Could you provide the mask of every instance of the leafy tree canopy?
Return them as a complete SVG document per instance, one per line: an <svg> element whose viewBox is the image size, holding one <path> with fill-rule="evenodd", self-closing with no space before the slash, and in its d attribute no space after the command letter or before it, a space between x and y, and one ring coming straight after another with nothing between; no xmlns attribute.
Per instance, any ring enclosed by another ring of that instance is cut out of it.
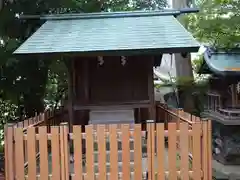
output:
<svg viewBox="0 0 240 180"><path fill-rule="evenodd" d="M195 14L191 14L183 18L185 22L186 26L190 32L192 32L195 37L199 39L199 41L211 46L222 49L226 49L233 48L240 45L240 2L239 0L197 0L196 5L200 8L200 12Z"/></svg>

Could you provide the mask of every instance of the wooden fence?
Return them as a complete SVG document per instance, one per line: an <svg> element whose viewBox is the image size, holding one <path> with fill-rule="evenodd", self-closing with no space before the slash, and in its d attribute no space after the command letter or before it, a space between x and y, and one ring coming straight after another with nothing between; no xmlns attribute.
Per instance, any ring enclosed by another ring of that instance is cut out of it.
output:
<svg viewBox="0 0 240 180"><path fill-rule="evenodd" d="M42 113L41 112L38 116L37 113L34 117L25 119L25 120L15 123L11 123L6 126L16 128L21 128L24 134L26 134L28 129L28 128L42 126L46 126L47 128L47 132L50 132L51 126L54 125L60 125L61 122L65 122L63 121L64 113L66 113L66 112L63 107L59 107L61 108L53 109L48 109ZM39 151L39 144L36 144L36 150L35 159L39 159L40 152ZM27 168L28 166L28 159L26 155L24 157L24 168ZM27 143L28 142L24 141L24 154L26 154L27 150ZM5 145L9 143L6 140L5 139ZM5 131L5 137L6 135L7 131L6 133ZM5 155L6 157L6 153L5 151ZM5 130L6 132L6 127ZM6 164L6 159L5 162Z"/></svg>
<svg viewBox="0 0 240 180"><path fill-rule="evenodd" d="M157 105L157 110L158 120L161 121L163 119L165 123L174 122L175 122L179 125L180 122L184 122L188 123L190 127L191 127L193 123L198 122L202 121L201 120L200 118L193 115L182 110L173 108L170 108L165 105L164 105L160 104L162 105Z"/></svg>
<svg viewBox="0 0 240 180"><path fill-rule="evenodd" d="M67 115L67 111L63 108L65 107L61 107L59 108L54 110L52 109L48 109L42 113L41 112L38 116L37 113L34 117L25 119L25 120L18 122L14 124L14 127L19 127L24 128L25 131L28 127L37 126L43 126L41 125L52 126L58 125L62 122L65 122L63 121L64 117L63 114L66 113ZM188 113L181 110L176 109L167 107L167 106L162 104L160 105L158 104L156 108L158 119L158 121L164 120L163 122L167 123L172 122L177 122L178 125L181 122L187 122L190 127L192 123L200 121L200 118L192 115Z"/></svg>
<svg viewBox="0 0 240 180"><path fill-rule="evenodd" d="M45 125L58 125L62 122L59 120L58 116L62 116L63 112L64 114L64 109L65 108L61 107L57 109L48 109L42 113L38 114L37 116L37 113L34 117L25 119L25 120L18 122L12 125L15 127L20 127L24 129L25 130L30 127Z"/></svg>
<svg viewBox="0 0 240 180"><path fill-rule="evenodd" d="M25 133L22 128L6 127L5 134L6 180L23 180L27 179L30 180L37 179L68 180L72 178L75 180L91 180L95 179L104 180L114 180L119 179L128 180L132 179L137 180L143 179L156 180L161 180L166 178L172 180L179 178L185 180L189 179L196 180L210 180L212 176L211 159L211 126L210 121L193 122L191 129L187 123L179 123L179 130L176 123L169 123L166 130L163 123L151 124L147 124L147 130L143 132L140 124L135 124L132 130L126 123L120 126L112 125L89 125L85 127L85 131L83 134L81 126L73 126L73 133L69 133L68 124L52 127L49 133L46 126L37 127L29 127ZM190 141L191 137L193 141L192 151L193 155L191 159L188 155L190 150L188 145ZM40 155L39 159L36 158L36 152L39 147ZM28 160L28 165L25 169L24 163ZM180 146L177 146L178 142L178 137Z"/></svg>
<svg viewBox="0 0 240 180"><path fill-rule="evenodd" d="M169 122L175 122L177 127L176 127L179 131L180 125L180 123L184 122L188 124L190 130L191 129L192 131L192 126L194 123L198 123L202 121L203 120L199 117L197 117L182 110L168 107L163 105L158 105L157 108L157 114L160 115L159 120L164 119L164 122L166 126ZM193 151L193 137L189 137L189 147L190 151L189 152L189 156L192 157ZM177 136L177 146L180 146L179 136L178 138Z"/></svg>

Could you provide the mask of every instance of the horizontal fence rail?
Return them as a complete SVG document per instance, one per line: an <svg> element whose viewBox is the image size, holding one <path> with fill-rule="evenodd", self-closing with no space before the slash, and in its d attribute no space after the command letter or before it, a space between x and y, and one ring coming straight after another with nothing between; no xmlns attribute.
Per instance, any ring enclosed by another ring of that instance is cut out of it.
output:
<svg viewBox="0 0 240 180"><path fill-rule="evenodd" d="M96 179L103 180L115 180L119 179L126 180L138 180L142 179L157 180L167 179L174 180L178 178L184 180L188 179L197 180L209 180L211 176L211 126L210 121L194 122L190 128L187 122L180 122L178 127L177 123L169 123L166 128L163 123L147 124L147 129L143 132L141 123L131 126L127 124L118 125L91 125L85 126L85 132L82 131L83 127L79 126L74 126L70 134L68 124L63 123L59 126L52 126L49 131L47 126L34 127L30 127L25 131L21 127L15 128L11 126L5 128L5 140L8 142L5 148L7 161L6 166L6 174L7 180L25 180L40 179L44 180L48 179L55 180L67 180L71 179L76 180L92 180ZM190 150L189 144L191 138L193 144ZM192 151L192 159L187 155ZM35 157L37 152L39 152L39 158ZM23 165L28 161L28 166Z"/></svg>

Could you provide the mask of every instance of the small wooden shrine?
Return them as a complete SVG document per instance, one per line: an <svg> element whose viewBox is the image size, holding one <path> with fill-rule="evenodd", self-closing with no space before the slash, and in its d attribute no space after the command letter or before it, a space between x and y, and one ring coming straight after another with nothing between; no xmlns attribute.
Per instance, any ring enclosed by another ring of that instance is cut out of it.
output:
<svg viewBox="0 0 240 180"><path fill-rule="evenodd" d="M204 61L202 66L200 69L200 73L205 74L211 74L210 83L209 81L210 87L209 91L207 94L207 99L206 108L203 114L208 117L212 118L213 134L213 156L216 160L225 165L240 165L240 130L239 132L240 124L240 91L240 52L239 50L235 50L227 52L219 51L214 50L208 47L204 54Z"/></svg>
<svg viewBox="0 0 240 180"><path fill-rule="evenodd" d="M34 18L47 20L44 24L13 53L17 55L40 55L46 58L61 58L65 60L69 70L68 111L70 124L79 124L83 125L93 123L143 123L149 119L156 119L155 107L153 76L153 67L160 64L162 53L187 53L199 51L199 43L183 28L175 17L183 12L176 10L167 10L169 11L131 12L97 13L52 15L36 17ZM188 12L184 9L184 13Z"/></svg>

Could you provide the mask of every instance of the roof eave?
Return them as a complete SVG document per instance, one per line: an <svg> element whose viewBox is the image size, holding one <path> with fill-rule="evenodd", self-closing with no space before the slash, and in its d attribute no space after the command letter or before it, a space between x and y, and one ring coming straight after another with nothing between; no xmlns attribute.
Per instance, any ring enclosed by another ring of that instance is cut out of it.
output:
<svg viewBox="0 0 240 180"><path fill-rule="evenodd" d="M144 16L162 16L169 15L178 16L182 14L196 13L200 12L198 8L182 8L180 9L166 9L154 11L131 11L111 12L107 12L87 13L77 13L61 14L57 14L33 15L20 15L19 18L22 19L36 19L49 20L76 19L80 19L85 18L83 19L94 18L108 18L125 17Z"/></svg>
<svg viewBox="0 0 240 180"><path fill-rule="evenodd" d="M197 46L193 47L177 47L169 48L149 49L132 49L116 50L96 51L76 52L70 51L72 52L49 52L23 53L18 53L18 51L16 51L12 54L20 56L26 55L41 56L109 56L126 55L130 55L128 56L135 55L141 55L158 54L162 54L167 53L165 54L178 53L185 53L198 52L200 46Z"/></svg>
<svg viewBox="0 0 240 180"><path fill-rule="evenodd" d="M209 74L213 74L219 76L240 76L240 71L228 70L221 69L217 68L210 63L211 62L210 58L211 60L211 57L209 57L209 53L206 51L205 51L203 56L205 57L203 58L204 60L205 65L207 66L210 72ZM201 73L201 72L198 74L207 74L205 73ZM198 71L201 71L201 67L200 70ZM202 65L203 67L204 65L204 64Z"/></svg>

